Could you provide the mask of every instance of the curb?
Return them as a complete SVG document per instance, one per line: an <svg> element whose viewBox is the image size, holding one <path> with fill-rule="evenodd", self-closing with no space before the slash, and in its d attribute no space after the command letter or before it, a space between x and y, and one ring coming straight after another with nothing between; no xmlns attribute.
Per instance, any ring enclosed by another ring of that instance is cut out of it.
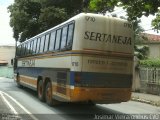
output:
<svg viewBox="0 0 160 120"><path fill-rule="evenodd" d="M133 101L134 101L140 102L148 104L155 106L160 107L160 101L155 101L144 99L138 97L134 97L134 96L130 99Z"/></svg>

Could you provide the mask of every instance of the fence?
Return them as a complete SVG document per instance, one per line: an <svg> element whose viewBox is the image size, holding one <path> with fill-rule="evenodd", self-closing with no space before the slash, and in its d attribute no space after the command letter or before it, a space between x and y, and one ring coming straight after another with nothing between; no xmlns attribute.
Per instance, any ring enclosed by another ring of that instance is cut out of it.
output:
<svg viewBox="0 0 160 120"><path fill-rule="evenodd" d="M2 77L13 78L13 74L14 76L13 71L13 67L1 66L0 67L0 77Z"/></svg>
<svg viewBox="0 0 160 120"><path fill-rule="evenodd" d="M143 92L154 94L160 95L160 68L140 68L140 72L139 70L140 76L140 82L141 88L140 86L140 91Z"/></svg>

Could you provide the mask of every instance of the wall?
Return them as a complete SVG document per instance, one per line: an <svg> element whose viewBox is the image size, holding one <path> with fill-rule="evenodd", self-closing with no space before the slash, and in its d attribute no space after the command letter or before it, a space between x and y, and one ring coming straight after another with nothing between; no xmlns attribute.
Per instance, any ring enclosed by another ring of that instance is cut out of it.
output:
<svg viewBox="0 0 160 120"><path fill-rule="evenodd" d="M0 61L4 61L3 60L8 62L8 65L6 66L0 66L0 77L4 77L13 78L13 66L11 64L11 59L15 57L15 47L13 46L0 46Z"/></svg>
<svg viewBox="0 0 160 120"><path fill-rule="evenodd" d="M149 48L149 53L148 57L151 58L160 58L160 43L156 43L158 44L148 44Z"/></svg>
<svg viewBox="0 0 160 120"><path fill-rule="evenodd" d="M4 66L0 66L0 77L13 78L14 74L13 71L13 67Z"/></svg>
<svg viewBox="0 0 160 120"><path fill-rule="evenodd" d="M11 66L11 59L15 57L15 47L13 46L0 46L0 60L4 60L8 62L8 66Z"/></svg>
<svg viewBox="0 0 160 120"><path fill-rule="evenodd" d="M140 73L139 71L140 75L140 80L141 86L144 86L140 88L140 91L143 92L153 94L160 95L160 68L152 68L140 67Z"/></svg>

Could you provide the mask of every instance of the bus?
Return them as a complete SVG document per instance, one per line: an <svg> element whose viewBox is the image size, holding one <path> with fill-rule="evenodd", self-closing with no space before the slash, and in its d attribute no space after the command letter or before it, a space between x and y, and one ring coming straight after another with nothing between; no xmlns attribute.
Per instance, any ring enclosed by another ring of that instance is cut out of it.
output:
<svg viewBox="0 0 160 120"><path fill-rule="evenodd" d="M16 83L20 86L24 86L32 89L37 91L39 100L46 102L49 105L54 105L60 102L87 102L97 104L117 103L129 101L131 97L132 80L133 62L133 50L134 46L133 35L133 27L131 23L125 20L118 18L106 16L98 14L86 13L81 13L60 24L33 37L29 39L17 46L17 48L14 66L14 76Z"/></svg>

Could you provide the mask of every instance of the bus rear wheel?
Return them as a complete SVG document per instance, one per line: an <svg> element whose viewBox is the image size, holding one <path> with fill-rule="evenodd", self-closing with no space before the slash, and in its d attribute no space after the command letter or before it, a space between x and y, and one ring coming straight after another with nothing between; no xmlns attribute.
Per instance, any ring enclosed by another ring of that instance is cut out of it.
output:
<svg viewBox="0 0 160 120"><path fill-rule="evenodd" d="M44 101L45 100L44 97L43 82L41 79L38 83L38 97L40 101Z"/></svg>
<svg viewBox="0 0 160 120"><path fill-rule="evenodd" d="M45 89L45 97L46 103L50 106L54 105L53 104L52 95L52 87L51 82L48 82Z"/></svg>

